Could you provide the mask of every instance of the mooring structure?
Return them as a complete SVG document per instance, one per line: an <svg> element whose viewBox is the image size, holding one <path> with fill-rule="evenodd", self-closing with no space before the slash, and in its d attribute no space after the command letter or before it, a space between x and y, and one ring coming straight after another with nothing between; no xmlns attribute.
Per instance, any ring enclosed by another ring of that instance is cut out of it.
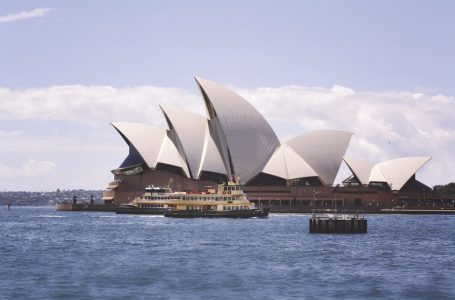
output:
<svg viewBox="0 0 455 300"><path fill-rule="evenodd" d="M336 209L321 209L319 210L314 210L311 217L309 221L309 232L312 233L339 234L348 234L367 233L368 226L367 225L367 221L364 216L363 211L343 211L338 213Z"/></svg>

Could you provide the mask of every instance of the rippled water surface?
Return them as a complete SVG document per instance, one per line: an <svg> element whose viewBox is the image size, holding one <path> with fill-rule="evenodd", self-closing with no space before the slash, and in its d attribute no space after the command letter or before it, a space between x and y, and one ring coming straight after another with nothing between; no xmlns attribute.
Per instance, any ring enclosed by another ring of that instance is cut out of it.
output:
<svg viewBox="0 0 455 300"><path fill-rule="evenodd" d="M273 214L267 219L171 219L158 216L117 215L110 213L55 212L52 207L34 208L13 207L10 212L4 207L0 207L0 299L75 299L127 299L285 299L342 298L346 299L385 298L428 299L455 298L455 216L368 215L369 232L365 235L317 235L308 233L308 215L288 214Z"/></svg>

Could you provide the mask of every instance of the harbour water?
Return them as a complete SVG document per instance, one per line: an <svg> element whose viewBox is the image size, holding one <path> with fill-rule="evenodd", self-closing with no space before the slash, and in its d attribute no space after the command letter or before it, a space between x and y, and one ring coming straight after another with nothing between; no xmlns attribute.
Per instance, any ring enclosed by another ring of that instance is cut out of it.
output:
<svg viewBox="0 0 455 300"><path fill-rule="evenodd" d="M359 235L330 235L310 234L308 226L309 215L287 214L271 214L268 219L176 219L157 216L123 215L99 212L57 212L51 207L12 207L11 212L0 206L0 299L263 299L369 299L442 299L455 298L455 216L445 215L368 215L368 233Z"/></svg>

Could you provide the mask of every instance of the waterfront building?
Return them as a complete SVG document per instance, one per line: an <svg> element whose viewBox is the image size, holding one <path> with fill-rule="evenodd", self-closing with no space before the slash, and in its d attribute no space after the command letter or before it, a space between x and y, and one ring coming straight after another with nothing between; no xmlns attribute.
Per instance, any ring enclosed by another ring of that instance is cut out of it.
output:
<svg viewBox="0 0 455 300"><path fill-rule="evenodd" d="M280 141L268 122L250 103L233 91L217 83L197 77L196 82L201 93L206 113L206 117L182 108L164 105L160 107L169 128L158 128L147 124L130 122L116 122L111 124L128 145L129 153L119 167L113 170L114 180L110 182L102 197L105 203L121 204L129 202L142 194L145 187L151 184L165 186L172 180L172 189L187 192L208 190L229 179L234 179L245 185L244 189L250 199L258 204L270 207L272 211L309 211L314 207L336 206L372 210L399 205L434 205L433 193L431 188L416 180L415 173L429 161L431 157L406 157L375 164L345 155L353 133L339 130L322 130L305 133L286 141ZM343 160L353 173L342 184L332 187Z"/></svg>

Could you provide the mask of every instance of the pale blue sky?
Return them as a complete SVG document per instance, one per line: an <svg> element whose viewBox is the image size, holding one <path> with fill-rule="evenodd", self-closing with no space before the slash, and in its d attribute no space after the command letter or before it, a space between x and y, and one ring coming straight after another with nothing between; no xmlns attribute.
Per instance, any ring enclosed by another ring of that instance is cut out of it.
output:
<svg viewBox="0 0 455 300"><path fill-rule="evenodd" d="M429 185L454 181L455 157L450 151L455 148L455 124L452 119L455 109L455 1L134 1L17 1L1 0L0 8L0 190L54 190L58 188L86 188L103 189L112 178L109 170L116 168L127 154L128 148L108 123L118 121L137 121L165 127L158 103L175 105L203 112L201 99L192 77L199 76L227 85L241 94L261 111L282 140L315 129L339 129L355 132L347 153L374 163L403 156L432 156L433 160L418 173L418 179Z"/></svg>
<svg viewBox="0 0 455 300"><path fill-rule="evenodd" d="M0 86L15 88L40 87L59 84L109 85L120 86L153 85L193 88L192 76L197 75L225 83L231 82L246 88L295 84L311 86L329 86L339 84L362 90L395 89L419 89L455 94L455 1L213 1L0 1L0 16L42 7L55 9L45 18L0 24L0 36L2 43L0 50Z"/></svg>

